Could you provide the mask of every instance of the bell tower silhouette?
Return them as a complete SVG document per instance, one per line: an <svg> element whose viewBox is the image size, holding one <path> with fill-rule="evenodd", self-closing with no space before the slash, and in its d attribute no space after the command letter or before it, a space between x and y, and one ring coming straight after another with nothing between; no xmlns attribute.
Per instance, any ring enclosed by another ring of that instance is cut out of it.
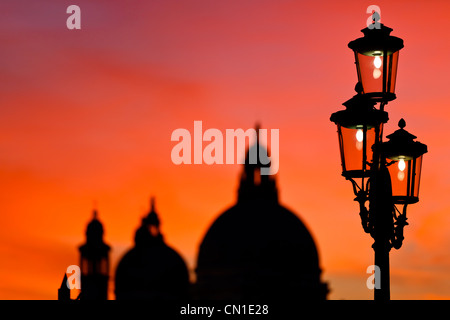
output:
<svg viewBox="0 0 450 320"><path fill-rule="evenodd" d="M86 235L86 243L79 247L80 255L81 283L81 291L80 300L107 300L109 273L109 252L110 248L103 240L103 235L104 231L101 223L97 217L98 213L95 209L93 212L93 218L87 226Z"/></svg>

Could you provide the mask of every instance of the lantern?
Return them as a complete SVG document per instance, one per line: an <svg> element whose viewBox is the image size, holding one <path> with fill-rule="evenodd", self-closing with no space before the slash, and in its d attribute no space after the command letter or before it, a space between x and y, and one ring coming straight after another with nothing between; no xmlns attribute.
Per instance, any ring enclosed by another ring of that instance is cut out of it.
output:
<svg viewBox="0 0 450 320"><path fill-rule="evenodd" d="M394 203L399 204L411 204L419 201L418 195L419 191L421 170L423 154L427 153L427 147L426 145L414 140L417 137L404 130L405 122L402 118L398 124L400 128L386 138L390 140L382 144L382 151L387 159L392 160L388 165L392 186L392 192Z"/></svg>
<svg viewBox="0 0 450 320"><path fill-rule="evenodd" d="M375 28L371 29L367 28L363 29L364 37L359 38L350 42L348 46L354 51L358 77L358 81L362 84L362 93L367 95L372 99L378 102L387 102L395 99L395 86L399 51L403 46L403 40L390 35L392 29L380 23L380 29Z"/></svg>
<svg viewBox="0 0 450 320"><path fill-rule="evenodd" d="M370 166L373 154L372 147L381 137L383 124L387 122L388 118L388 114L384 111L378 110L374 108L375 102L371 101L364 95L359 94L344 103L345 109L332 114L330 120L334 122L337 126L342 167L342 175L347 178L363 178L369 176Z"/></svg>

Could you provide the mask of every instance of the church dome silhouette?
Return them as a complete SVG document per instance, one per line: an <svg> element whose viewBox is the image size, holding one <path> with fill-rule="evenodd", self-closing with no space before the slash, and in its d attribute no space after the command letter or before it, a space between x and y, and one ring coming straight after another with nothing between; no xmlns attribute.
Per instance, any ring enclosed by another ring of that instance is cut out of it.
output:
<svg viewBox="0 0 450 320"><path fill-rule="evenodd" d="M173 249L165 244L159 229L159 220L154 208L154 202L152 199L151 211L146 217L142 219L142 224L137 230L135 236L135 246L128 251L121 259L116 270L115 279L115 294L117 300L173 300L185 298L187 297L189 286L189 277L187 268L185 263L181 256Z"/></svg>
<svg viewBox="0 0 450 320"><path fill-rule="evenodd" d="M268 151L257 142L247 152L236 204L224 212L213 222L200 245L197 264L197 273L196 294L199 299L307 299L325 300L328 291L327 285L320 280L321 271L317 249L314 240L304 223L291 211L279 204L274 175L260 175L260 168L270 166L269 162L258 159L251 161L252 152Z"/></svg>

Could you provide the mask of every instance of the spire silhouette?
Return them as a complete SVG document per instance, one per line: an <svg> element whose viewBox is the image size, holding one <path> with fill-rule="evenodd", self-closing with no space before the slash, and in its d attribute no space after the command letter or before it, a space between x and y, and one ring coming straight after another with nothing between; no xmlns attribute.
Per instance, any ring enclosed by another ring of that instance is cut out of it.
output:
<svg viewBox="0 0 450 320"><path fill-rule="evenodd" d="M150 199L150 211L153 212L155 211L155 198L153 195Z"/></svg>
<svg viewBox="0 0 450 320"><path fill-rule="evenodd" d="M65 301L71 300L70 295L70 290L67 285L67 279L68 281L67 275L65 272L64 275L60 288L58 290L58 300Z"/></svg>
<svg viewBox="0 0 450 320"><path fill-rule="evenodd" d="M140 227L136 230L135 237L135 244L137 248L152 246L156 244L162 243L163 237L160 231L160 221L158 215L155 210L155 198L151 196L150 203L150 210L146 217L142 218Z"/></svg>
<svg viewBox="0 0 450 320"><path fill-rule="evenodd" d="M254 199L266 200L273 202L278 202L278 194L275 181L274 176L270 175L261 175L261 168L269 168L271 164L268 155L268 151L260 142L260 136L259 131L261 126L256 122L255 129L257 133L257 138L254 144L248 148L241 177L238 193L238 202L243 202Z"/></svg>
<svg viewBox="0 0 450 320"><path fill-rule="evenodd" d="M255 123L256 139L257 143L259 140L259 131L261 128L261 126L259 122L257 122Z"/></svg>
<svg viewBox="0 0 450 320"><path fill-rule="evenodd" d="M151 197L150 204L150 210L146 218L145 219L145 223L149 225L147 226L154 226L158 228L159 231L160 220L159 222L159 220L158 215L155 210L155 198L153 197Z"/></svg>

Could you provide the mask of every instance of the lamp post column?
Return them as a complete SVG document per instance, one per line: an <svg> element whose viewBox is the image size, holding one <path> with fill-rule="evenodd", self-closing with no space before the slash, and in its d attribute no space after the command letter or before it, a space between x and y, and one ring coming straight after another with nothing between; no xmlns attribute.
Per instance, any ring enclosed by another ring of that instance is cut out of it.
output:
<svg viewBox="0 0 450 320"><path fill-rule="evenodd" d="M376 139L373 148L373 160L371 168L371 173L369 193L369 216L372 221L373 227L371 236L374 240L372 247L374 249L375 261L375 266L379 268L379 272L375 269L375 277L374 300L379 301L386 301L390 300L390 270L389 255L391 247L391 237L393 233L393 215L394 205L392 195L392 186L389 172L386 165L386 160L383 156L380 148L382 144L382 138L381 127L376 127ZM380 109L383 110L384 105L382 102Z"/></svg>
<svg viewBox="0 0 450 320"><path fill-rule="evenodd" d="M390 300L390 276L389 255L391 247L390 239L392 234L393 224L393 218L392 213L393 209L391 183L388 170L384 164L381 164L380 169L375 172L371 179L369 196L370 202L369 210L371 218L373 219L373 239L375 240L373 246L375 257L375 264L379 269L379 273L375 272L375 280L374 299L378 301L385 301Z"/></svg>

